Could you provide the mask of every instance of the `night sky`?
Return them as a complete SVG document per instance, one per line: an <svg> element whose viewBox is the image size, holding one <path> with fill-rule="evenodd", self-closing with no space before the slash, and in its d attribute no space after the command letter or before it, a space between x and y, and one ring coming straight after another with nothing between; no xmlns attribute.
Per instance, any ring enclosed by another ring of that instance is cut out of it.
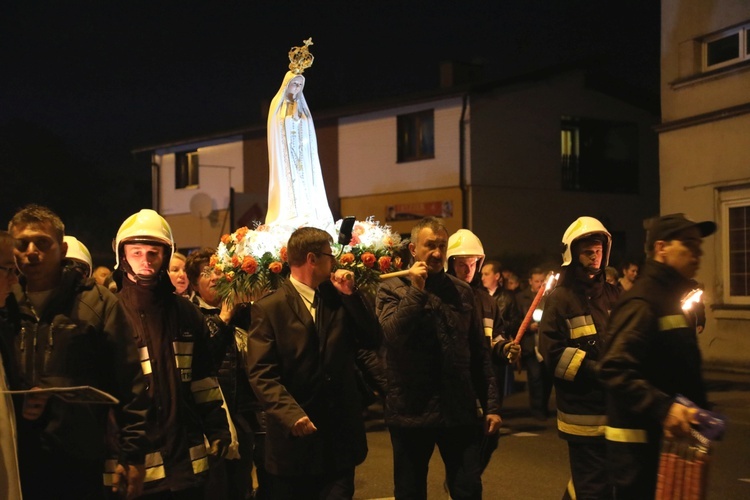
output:
<svg viewBox="0 0 750 500"><path fill-rule="evenodd" d="M657 93L659 73L659 2L655 0L608 1L594 0L318 1L155 2L5 0L0 8L0 166L3 178L0 185L0 226L18 206L33 201L53 206L78 233L114 233L106 219L120 220L150 203L150 171L132 160L131 149L266 122L260 114L261 102L273 97L287 69L289 48L312 36L315 63L306 73L305 96L313 111L438 87L440 61L451 60L484 63L486 78L500 77L593 56L603 58L607 72L629 84ZM99 221L91 221L92 208L102 215Z"/></svg>

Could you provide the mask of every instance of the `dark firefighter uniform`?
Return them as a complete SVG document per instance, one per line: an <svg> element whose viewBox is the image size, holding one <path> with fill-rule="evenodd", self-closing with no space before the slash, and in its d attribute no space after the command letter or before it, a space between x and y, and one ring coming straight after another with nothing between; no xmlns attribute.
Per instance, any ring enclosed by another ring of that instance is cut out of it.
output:
<svg viewBox="0 0 750 500"><path fill-rule="evenodd" d="M654 498L659 452L663 422L677 394L682 394L702 408L707 408L707 397L701 373L701 357L694 327L688 320L681 307L681 300L693 287L692 282L681 275L673 268L653 260L648 260L643 273L632 289L626 293L613 312L608 326L609 346L600 363L600 377L608 392L607 401L608 426L606 433L610 474L614 482L618 498Z"/></svg>
<svg viewBox="0 0 750 500"><path fill-rule="evenodd" d="M606 424L605 397L603 389L596 377L596 365L602 351L603 337L609 314L619 294L615 286L606 283L604 272L591 278L586 270L576 264L565 269L559 285L547 297L539 330L540 338L540 349L547 368L552 374L556 391L558 432L561 438L568 441L572 479L568 487L568 494L573 498L611 498L611 493L604 463L606 452L604 433Z"/></svg>
<svg viewBox="0 0 750 500"><path fill-rule="evenodd" d="M222 406L223 399L220 391L208 345L209 332L203 316L190 301L173 293L174 289L168 279L160 282L155 288L140 286L125 277L119 296L135 333L143 372L146 377L148 393L153 403L148 415L147 434L150 444L145 456L146 473L143 492L149 494L161 491L177 491L198 487L204 483L208 469L208 451L205 444L204 433L210 445L229 445L230 437L226 413ZM105 485L115 464L109 461L105 478Z"/></svg>

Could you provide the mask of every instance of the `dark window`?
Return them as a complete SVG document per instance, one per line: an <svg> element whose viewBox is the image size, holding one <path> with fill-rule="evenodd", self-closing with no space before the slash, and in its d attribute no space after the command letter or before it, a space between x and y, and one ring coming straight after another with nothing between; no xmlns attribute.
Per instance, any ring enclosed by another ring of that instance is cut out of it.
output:
<svg viewBox="0 0 750 500"><path fill-rule="evenodd" d="M561 147L562 189L568 191L619 193L638 193L638 130L637 125L630 123L571 117L563 117L561 123Z"/></svg>
<svg viewBox="0 0 750 500"><path fill-rule="evenodd" d="M740 36L739 32L734 34L708 42L706 44L706 56L707 66L713 66L740 58L740 49L741 47L739 43Z"/></svg>
<svg viewBox="0 0 750 500"><path fill-rule="evenodd" d="M197 186L199 185L199 156L197 151L187 152L175 153L175 188L178 189Z"/></svg>
<svg viewBox="0 0 750 500"><path fill-rule="evenodd" d="M750 25L746 24L725 30L721 33L706 37L702 40L704 53L704 70L711 70L733 65L750 59L750 44L749 35Z"/></svg>
<svg viewBox="0 0 750 500"><path fill-rule="evenodd" d="M729 220L729 226L728 230L729 240L729 296L750 296L750 206L741 206L728 208Z"/></svg>
<svg viewBox="0 0 750 500"><path fill-rule="evenodd" d="M420 112L397 116L397 126L398 162L407 162L434 158L434 110L427 110Z"/></svg>

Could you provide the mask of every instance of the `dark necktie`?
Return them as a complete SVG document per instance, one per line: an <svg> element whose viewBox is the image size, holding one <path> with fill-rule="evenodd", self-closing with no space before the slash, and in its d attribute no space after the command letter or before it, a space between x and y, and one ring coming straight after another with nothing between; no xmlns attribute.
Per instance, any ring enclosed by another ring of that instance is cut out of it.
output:
<svg viewBox="0 0 750 500"><path fill-rule="evenodd" d="M312 304L315 311L314 324L315 322L316 331L320 332L320 328L322 312L321 304L322 304L321 298L319 292L316 290Z"/></svg>

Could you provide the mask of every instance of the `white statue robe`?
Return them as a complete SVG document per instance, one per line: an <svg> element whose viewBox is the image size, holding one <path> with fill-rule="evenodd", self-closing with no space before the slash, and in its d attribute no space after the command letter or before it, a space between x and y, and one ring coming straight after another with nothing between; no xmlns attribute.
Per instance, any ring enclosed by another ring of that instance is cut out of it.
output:
<svg viewBox="0 0 750 500"><path fill-rule="evenodd" d="M293 229L303 226L314 226L334 234L334 223L332 214L327 200L317 148L317 140L312 117L301 88L293 103L286 99L287 88L292 79L298 76L304 80L302 76L288 71L279 90L272 100L268 115L267 132L269 155L269 188L266 224L286 226Z"/></svg>

